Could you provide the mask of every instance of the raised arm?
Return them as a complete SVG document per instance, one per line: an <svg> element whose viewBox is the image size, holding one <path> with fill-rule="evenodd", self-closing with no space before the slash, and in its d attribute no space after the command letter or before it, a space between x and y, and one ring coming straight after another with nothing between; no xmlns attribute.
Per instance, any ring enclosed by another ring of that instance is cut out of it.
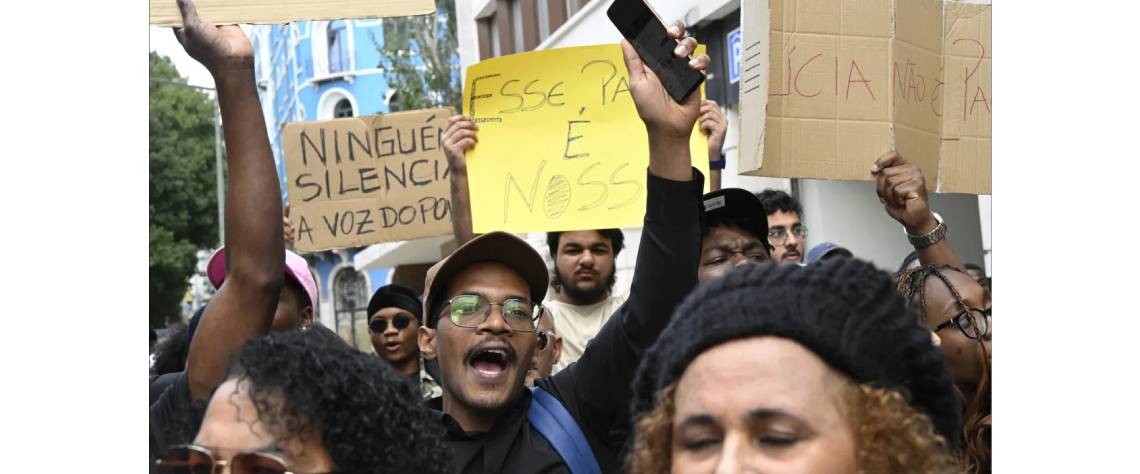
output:
<svg viewBox="0 0 1140 474"><path fill-rule="evenodd" d="M470 203L465 156L466 151L474 146L478 141L477 134L478 126L467 117L460 115L449 117L448 123L443 135L444 151L450 167L450 182L452 221L453 233L459 247L474 237L470 209Z"/></svg>
<svg viewBox="0 0 1140 474"><path fill-rule="evenodd" d="M288 202L286 201L284 205L283 225L284 243L286 249L293 250L294 246L294 241L295 229L290 217L290 207Z"/></svg>
<svg viewBox="0 0 1140 474"><path fill-rule="evenodd" d="M706 99L702 103L700 108L701 114L699 121L700 130L707 136L708 144L708 157L710 165L710 191L721 190L721 181L722 169L714 167L714 163L720 163L720 167L724 167L721 159L727 131L727 121L718 104L714 101Z"/></svg>
<svg viewBox="0 0 1140 474"><path fill-rule="evenodd" d="M927 235L939 225L930 208L923 174L918 166L908 162L894 150L878 158L871 168L871 172L876 178L877 194L887 213L904 227L907 233L916 236ZM923 265L938 264L948 265L966 272L965 268L952 249L948 240L944 238L934 244L916 251L919 260Z"/></svg>
<svg viewBox="0 0 1140 474"><path fill-rule="evenodd" d="M650 152L644 225L628 299L607 322L588 346L580 360L552 377L557 391L574 393L561 399L575 405L569 408L595 437L603 437L614 431L628 430L630 400L632 396L630 382L645 350L655 341L670 319L673 310L695 286L700 247L699 202L703 186L703 176L692 167L689 149L689 139L700 111L700 96L695 92L679 105L668 95L656 75L643 64L630 44L623 42L623 51L630 78L630 89L639 114L648 131ZM678 56L686 56L694 50L697 42L689 38L683 41ZM708 56L702 55L691 62L689 66L702 71L708 66ZM674 25L669 33L679 39L683 29Z"/></svg>
<svg viewBox="0 0 1140 474"><path fill-rule="evenodd" d="M187 374L191 396L196 399L207 397L224 376L228 359L247 339L268 333L278 300L284 277L284 252L281 197L275 166L255 85L252 48L248 39L238 26L216 27L199 18L191 0L178 0L184 24L175 34L190 56L204 65L214 77L223 121L229 178L225 208L225 241L228 275L205 311L189 350Z"/></svg>
<svg viewBox="0 0 1140 474"><path fill-rule="evenodd" d="M630 90L639 116L646 126L650 155L649 172L656 176L675 181L688 181L693 178L689 142L693 127L700 113L701 98L698 92L691 93L681 104L674 101L662 85L659 78L641 59L634 48L626 39L621 42L625 64L629 73ZM687 56L695 50L697 43L694 38L684 38L674 52L679 56ZM709 56L702 55L690 61L690 67L703 71L707 68ZM684 30L680 23L669 26L669 35L681 40Z"/></svg>

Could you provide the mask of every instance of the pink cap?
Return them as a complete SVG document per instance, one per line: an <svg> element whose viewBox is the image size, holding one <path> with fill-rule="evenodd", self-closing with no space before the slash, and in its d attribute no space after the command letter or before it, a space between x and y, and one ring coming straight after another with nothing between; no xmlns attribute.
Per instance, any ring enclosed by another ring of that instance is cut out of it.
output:
<svg viewBox="0 0 1140 474"><path fill-rule="evenodd" d="M319 293L315 282L310 272L307 260L290 250L285 250L285 273L304 288L316 314L319 303ZM224 246L215 251L208 261L207 268L207 276L215 289L220 288L227 274Z"/></svg>

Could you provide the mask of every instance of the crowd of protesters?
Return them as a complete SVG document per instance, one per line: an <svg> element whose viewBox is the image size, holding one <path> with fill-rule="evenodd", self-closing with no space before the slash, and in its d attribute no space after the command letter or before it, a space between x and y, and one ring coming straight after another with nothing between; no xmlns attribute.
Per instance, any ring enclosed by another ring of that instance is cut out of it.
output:
<svg viewBox="0 0 1140 474"><path fill-rule="evenodd" d="M590 229L546 234L553 269L529 243L507 232L472 234L464 153L478 144L478 125L464 116L451 117L442 139L449 164L457 249L428 270L423 293L393 284L376 289L367 307L373 353L359 352L317 321L318 292L304 259L286 248L291 232L258 99L250 42L238 26L216 27L200 19L190 0L178 0L185 26L175 32L187 52L214 75L224 127L228 169L224 246L210 258L207 274L218 291L206 307L159 346L151 377L150 464L152 472L312 473L321 472L463 473L630 472L730 472L923 473L990 472L991 313L989 279L958 259L945 236L947 223L930 208L921 170L893 151L873 161L868 170L886 212L904 227L914 251L893 276L829 241L806 251L802 205L786 191L719 188L727 123L716 104L694 94L676 103L628 42L621 43L632 97L648 136L644 221L628 294L614 294L617 257L627 245L620 229ZM712 192L703 193L706 177L694 167L687 142L695 126L708 136ZM679 57L690 57L697 45L680 23L668 27ZM702 54L688 64L703 73L711 60Z"/></svg>

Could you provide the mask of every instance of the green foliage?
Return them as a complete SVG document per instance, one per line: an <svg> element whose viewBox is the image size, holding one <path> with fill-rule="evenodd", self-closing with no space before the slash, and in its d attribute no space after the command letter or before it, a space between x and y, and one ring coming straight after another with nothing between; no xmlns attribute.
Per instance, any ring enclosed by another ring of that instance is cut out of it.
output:
<svg viewBox="0 0 1140 474"><path fill-rule="evenodd" d="M170 83L187 83L169 59L151 51L149 59L150 67L149 149L150 293L150 323L158 328L181 317L181 302L188 287L188 279L194 272L196 250L214 248L217 244L217 222L213 109L213 100L204 92Z"/></svg>
<svg viewBox="0 0 1140 474"><path fill-rule="evenodd" d="M397 93L396 110L411 110L441 106L452 106L459 112L462 95L459 82L457 38L455 20L455 0L437 0L437 13L429 15L385 19L383 23L383 45L378 45L383 59L378 67L384 68L388 85Z"/></svg>

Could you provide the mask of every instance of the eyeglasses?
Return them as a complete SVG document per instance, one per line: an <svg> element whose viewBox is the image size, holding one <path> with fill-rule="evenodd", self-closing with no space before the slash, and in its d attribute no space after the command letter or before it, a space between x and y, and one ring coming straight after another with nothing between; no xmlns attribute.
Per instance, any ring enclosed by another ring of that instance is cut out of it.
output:
<svg viewBox="0 0 1140 474"><path fill-rule="evenodd" d="M782 245L787 241L788 233L785 227L779 226L781 227L774 227L769 229L768 234L768 239L771 244L776 245ZM791 228L791 232L797 239L801 240L805 237L807 230L805 226L801 224L794 224Z"/></svg>
<svg viewBox="0 0 1140 474"><path fill-rule="evenodd" d="M968 338L976 340L980 339L989 333L989 321L991 317L991 308L986 310L970 309L955 316L937 326L934 330L935 333L954 324Z"/></svg>
<svg viewBox="0 0 1140 474"><path fill-rule="evenodd" d="M483 296L475 294L461 294L445 302L444 307L448 308L447 315L453 324L459 327L470 328L476 328L489 318L492 306L500 306L502 317L513 330L525 332L534 332L537 321L541 314L541 306L537 305L528 299L520 298L509 298L500 303L492 303Z"/></svg>
<svg viewBox="0 0 1140 474"><path fill-rule="evenodd" d="M387 320L381 317L379 317L369 322L369 328L372 333L383 333L387 328L389 324ZM393 325L398 332L408 327L412 320L409 316L400 314L394 317L391 324Z"/></svg>
<svg viewBox="0 0 1140 474"><path fill-rule="evenodd" d="M161 474L217 474L222 472L228 465L230 474L301 474L289 470L284 459L272 454L260 452L240 452L228 460L221 460L215 459L211 451L204 447L193 445L180 445L169 449L166 456L156 460L157 472Z"/></svg>

